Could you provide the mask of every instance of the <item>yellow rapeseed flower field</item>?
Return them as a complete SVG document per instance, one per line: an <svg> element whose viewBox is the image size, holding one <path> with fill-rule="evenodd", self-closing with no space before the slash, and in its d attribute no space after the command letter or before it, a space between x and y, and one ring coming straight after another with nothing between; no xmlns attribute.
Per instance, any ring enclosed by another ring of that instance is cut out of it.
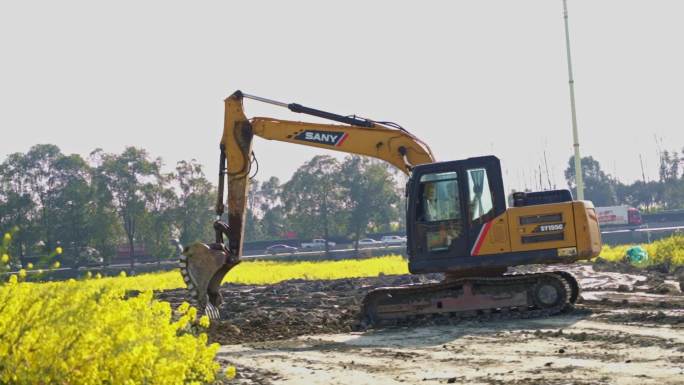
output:
<svg viewBox="0 0 684 385"><path fill-rule="evenodd" d="M669 263L675 265L684 265L684 235L676 235L647 244L642 244L638 245L645 249L649 256L648 264ZM604 245L600 254L600 258L615 262L623 260L627 251L632 245L609 246Z"/></svg>
<svg viewBox="0 0 684 385"><path fill-rule="evenodd" d="M219 366L214 360L218 345L207 343L207 335L202 333L207 320L197 319L194 308L173 312L169 303L154 300L149 290L127 299L125 289L132 286L128 278L40 283L18 282L15 275L11 281L0 288L0 383L5 384L168 384L199 384L213 382Z"/></svg>
<svg viewBox="0 0 684 385"><path fill-rule="evenodd" d="M378 276L380 274L391 275L408 274L408 264L401 256L394 255L390 256L362 259L351 259L335 261L300 262L256 261L242 263L231 270L225 278L224 282L243 284L272 284L286 280L295 279L317 280L321 279L326 280L346 278Z"/></svg>
<svg viewBox="0 0 684 385"><path fill-rule="evenodd" d="M205 316L197 318L197 310L184 303L174 311L168 303L153 299L153 291L185 287L180 274L174 271L139 275L130 277L123 274L113 277L40 283L22 282L24 276L12 275L0 289L0 384L49 384L53 383L78 385L115 384L206 384L215 381L220 366L213 360L219 346L207 343L207 335L202 333L211 321ZM289 279L330 279L407 273L407 264L399 255L372 259L319 262L246 262L235 268L225 279L230 282L254 284L267 284ZM235 376L235 369L230 367L223 377Z"/></svg>

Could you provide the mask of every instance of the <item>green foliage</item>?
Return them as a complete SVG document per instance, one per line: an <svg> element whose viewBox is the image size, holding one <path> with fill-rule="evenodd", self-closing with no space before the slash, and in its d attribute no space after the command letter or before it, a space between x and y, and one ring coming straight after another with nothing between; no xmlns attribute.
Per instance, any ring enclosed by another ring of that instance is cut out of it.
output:
<svg viewBox="0 0 684 385"><path fill-rule="evenodd" d="M213 188L203 175L200 167L195 161L179 163L175 174L160 173L161 159L153 159L143 150L130 147L120 154L109 154L97 149L91 153L88 162L77 155L65 155L54 145L40 145L32 147L26 154L11 154L0 166L0 231L13 230L14 241L9 249L23 265L27 265L27 259L48 253L59 245L65 252L60 258L67 266L98 262L93 256L103 256L106 263L116 251L117 246L125 242L143 244L152 255L162 259L176 254L169 239L182 235L187 243L204 237L210 232L212 219L210 208L213 197Z"/></svg>
<svg viewBox="0 0 684 385"><path fill-rule="evenodd" d="M122 154L102 154L102 164L95 170L95 175L98 185L109 190L112 198L112 203L121 219L128 243L131 256L131 266L135 261L133 255L134 245L139 232L139 228L144 220L147 209L146 204L155 202L150 202L153 190L159 187L154 185L154 181L158 181L160 176L160 168L161 160L152 161L145 150L132 147L127 147Z"/></svg>
<svg viewBox="0 0 684 385"><path fill-rule="evenodd" d="M178 199L178 205L175 211L175 222L179 232L179 237L181 244L188 245L194 242L205 239L207 235L212 233L212 225L214 218L213 206L215 203L215 189L206 178L201 165L194 159L190 161L179 161L176 167L175 183L180 187L180 193Z"/></svg>
<svg viewBox="0 0 684 385"><path fill-rule="evenodd" d="M328 156L315 156L314 158L299 168L288 182L283 186L281 198L291 229L297 232L300 237L321 237L328 239L330 234L339 234L343 224L342 212L344 201L343 190L337 181L339 177L340 165L335 158Z"/></svg>
<svg viewBox="0 0 684 385"><path fill-rule="evenodd" d="M643 211L656 211L666 209L675 209L684 208L684 175L681 171L680 164L684 156L680 156L677 151L663 151L660 156L659 181L646 181L646 176L630 184L623 184L602 170L599 162L590 156L582 158L582 165L585 188L585 198L592 201L597 206L605 206L622 204L640 208ZM576 189L575 182L574 157L570 157L565 175L569 188Z"/></svg>
<svg viewBox="0 0 684 385"><path fill-rule="evenodd" d="M396 185L386 164L358 156L348 156L340 167L340 183L345 191L348 232L354 236L356 246L358 241L367 231L371 225L379 230L389 230L391 222L401 215L398 205L399 199L396 189Z"/></svg>
<svg viewBox="0 0 684 385"><path fill-rule="evenodd" d="M597 206L609 206L618 204L615 186L610 176L603 172L598 161L591 157L591 156L581 158L581 164L584 188L585 199L592 201ZM576 197L576 186L574 162L574 155L569 159L568 166L565 171L565 175L569 188L572 189Z"/></svg>

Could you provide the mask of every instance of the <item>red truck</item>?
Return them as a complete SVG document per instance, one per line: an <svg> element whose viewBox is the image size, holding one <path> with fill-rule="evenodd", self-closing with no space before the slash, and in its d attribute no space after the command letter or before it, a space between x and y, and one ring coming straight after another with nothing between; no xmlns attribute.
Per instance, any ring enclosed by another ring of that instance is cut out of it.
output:
<svg viewBox="0 0 684 385"><path fill-rule="evenodd" d="M638 226L642 224L641 212L638 209L623 205L620 206L615 206L597 207L595 208L600 226L604 227L609 226Z"/></svg>

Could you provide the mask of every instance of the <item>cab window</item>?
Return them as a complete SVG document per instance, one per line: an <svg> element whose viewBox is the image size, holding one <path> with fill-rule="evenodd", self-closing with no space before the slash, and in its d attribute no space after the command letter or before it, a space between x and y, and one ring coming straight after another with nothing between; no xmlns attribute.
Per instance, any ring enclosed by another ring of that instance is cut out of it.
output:
<svg viewBox="0 0 684 385"><path fill-rule="evenodd" d="M483 223L492 218L494 213L493 208L492 194L489 185L487 173L485 168L476 168L467 170L468 179L469 203L470 220L474 223Z"/></svg>
<svg viewBox="0 0 684 385"><path fill-rule="evenodd" d="M421 206L419 210L419 220L427 222L431 222L461 219L460 211L457 172L445 172L439 173L422 175L420 180L421 200Z"/></svg>

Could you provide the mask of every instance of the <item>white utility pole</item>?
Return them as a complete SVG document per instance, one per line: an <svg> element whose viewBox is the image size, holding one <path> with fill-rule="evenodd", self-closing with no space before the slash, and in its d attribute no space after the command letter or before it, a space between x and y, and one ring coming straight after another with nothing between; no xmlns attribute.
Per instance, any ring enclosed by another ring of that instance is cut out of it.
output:
<svg viewBox="0 0 684 385"><path fill-rule="evenodd" d="M567 0L563 0L563 12L565 28L566 43L569 80L571 111L573 135L574 157L577 198L579 200L584 200L584 191L583 178L581 166L581 160L579 148L578 129L577 127L576 112L574 90L574 82L572 68L570 45L568 22Z"/></svg>

